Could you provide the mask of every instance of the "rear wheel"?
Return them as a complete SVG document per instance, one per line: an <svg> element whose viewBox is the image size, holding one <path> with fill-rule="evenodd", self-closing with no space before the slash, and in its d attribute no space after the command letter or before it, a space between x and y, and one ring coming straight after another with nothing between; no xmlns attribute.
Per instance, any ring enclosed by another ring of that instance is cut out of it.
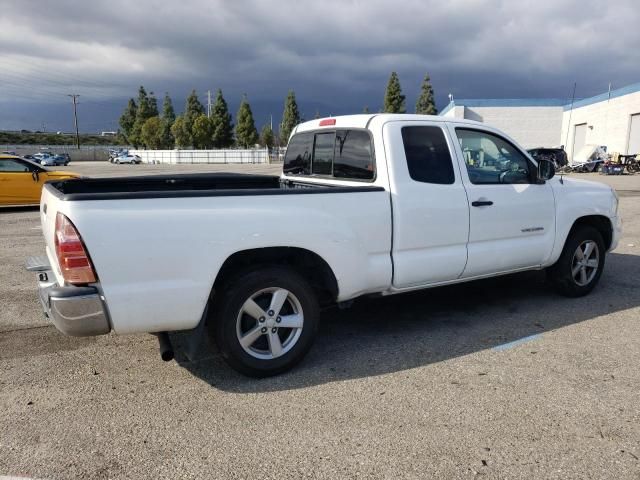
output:
<svg viewBox="0 0 640 480"><path fill-rule="evenodd" d="M574 229L568 237L561 255L557 262L547 270L548 276L557 291L565 296L574 297L583 296L591 292L598 282L603 270L605 261L605 246L601 235L597 229L584 225Z"/></svg>
<svg viewBox="0 0 640 480"><path fill-rule="evenodd" d="M229 285L216 295L215 307L208 323L210 335L217 345L228 364L245 375L256 377L265 377L279 374L295 366L309 350L316 336L319 320L319 308L316 296L312 288L303 277L293 270L279 267L264 267L258 270L244 271L230 281Z"/></svg>

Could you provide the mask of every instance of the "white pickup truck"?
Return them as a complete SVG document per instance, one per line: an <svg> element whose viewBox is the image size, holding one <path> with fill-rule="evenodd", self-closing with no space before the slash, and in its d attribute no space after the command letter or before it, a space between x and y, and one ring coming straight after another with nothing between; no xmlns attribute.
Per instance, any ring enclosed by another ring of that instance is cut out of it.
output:
<svg viewBox="0 0 640 480"><path fill-rule="evenodd" d="M45 313L63 333L76 336L157 332L162 350L171 358L167 332L180 330L207 331L230 365L248 376L270 376L290 368L302 359L316 337L321 306L347 302L362 295L388 295L534 269L546 269L553 285L563 294L579 297L593 290L603 270L606 253L617 246L621 227L616 193L606 185L555 176L551 162L536 162L508 136L482 123L429 116L379 114L346 116L311 121L298 125L290 139L281 176L210 174L67 180L45 184L40 211L47 256L29 259L28 268L38 272L41 299Z"/></svg>

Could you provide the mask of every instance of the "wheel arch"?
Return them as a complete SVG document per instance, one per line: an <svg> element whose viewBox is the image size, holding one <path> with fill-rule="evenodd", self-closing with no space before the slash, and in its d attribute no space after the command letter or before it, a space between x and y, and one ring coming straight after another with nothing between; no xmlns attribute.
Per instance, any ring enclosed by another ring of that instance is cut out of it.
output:
<svg viewBox="0 0 640 480"><path fill-rule="evenodd" d="M214 281L211 297L215 298L216 292L220 291L225 283L240 271L261 266L275 265L280 266L288 266L304 276L318 292L319 302L323 305L334 303L338 297L339 289L337 278L328 263L318 254L309 250L297 247L269 247L241 250L230 255L223 263Z"/></svg>
<svg viewBox="0 0 640 480"><path fill-rule="evenodd" d="M612 244L613 238L613 226L610 219L604 215L588 215L577 218L574 222L565 239L565 244L569 237L575 230L581 226L590 226L596 229L602 236L605 246L605 250L609 250Z"/></svg>

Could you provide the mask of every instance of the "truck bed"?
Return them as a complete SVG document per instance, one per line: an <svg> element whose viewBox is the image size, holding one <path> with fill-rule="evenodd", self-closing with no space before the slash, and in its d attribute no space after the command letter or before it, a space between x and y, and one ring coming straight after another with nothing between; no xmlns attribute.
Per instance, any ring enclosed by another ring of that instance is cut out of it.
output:
<svg viewBox="0 0 640 480"><path fill-rule="evenodd" d="M81 178L63 181L48 182L45 188L62 201L103 200L215 196L281 195L286 194L342 193L384 190L382 188L368 185L358 186L343 186L319 185L282 179L278 176L217 173L205 174L156 175L112 178Z"/></svg>

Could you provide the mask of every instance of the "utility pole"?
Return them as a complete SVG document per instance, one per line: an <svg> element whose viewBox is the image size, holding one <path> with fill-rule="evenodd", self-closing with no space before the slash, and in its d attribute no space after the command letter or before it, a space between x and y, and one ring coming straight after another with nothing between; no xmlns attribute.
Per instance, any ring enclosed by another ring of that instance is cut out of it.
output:
<svg viewBox="0 0 640 480"><path fill-rule="evenodd" d="M211 92L209 89L207 92L207 117L210 118L211 116Z"/></svg>
<svg viewBox="0 0 640 480"><path fill-rule="evenodd" d="M68 94L72 99L73 103L74 113L74 121L76 133L76 139L77 149L80 149L80 142L78 126L77 109L77 98L81 95L77 94Z"/></svg>

